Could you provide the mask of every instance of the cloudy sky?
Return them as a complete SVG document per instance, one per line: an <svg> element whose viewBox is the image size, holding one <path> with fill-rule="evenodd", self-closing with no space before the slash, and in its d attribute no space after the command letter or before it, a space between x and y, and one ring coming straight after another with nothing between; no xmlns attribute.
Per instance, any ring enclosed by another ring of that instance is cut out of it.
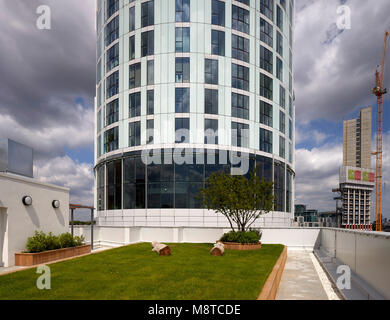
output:
<svg viewBox="0 0 390 320"><path fill-rule="evenodd" d="M71 201L89 204L93 203L93 100L95 88L95 61L94 0L0 0L0 122L0 137L7 137L32 146L35 150L34 175L43 181L71 187ZM296 201L321 210L333 210L335 206L331 189L337 186L339 167L342 161L342 121L356 117L360 108L369 105L376 106L376 98L369 93L374 84L375 67L380 63L385 28L390 28L390 0L296 0L297 12L294 50L296 107ZM384 157L384 214L390 218L390 122L385 120ZM40 30L36 28L37 15L35 10L41 5L48 5L52 12L52 30ZM343 4L349 6L351 13L351 29L341 31L337 27L337 8ZM384 85L390 88L390 51ZM390 100L385 101L385 119L390 119Z"/></svg>

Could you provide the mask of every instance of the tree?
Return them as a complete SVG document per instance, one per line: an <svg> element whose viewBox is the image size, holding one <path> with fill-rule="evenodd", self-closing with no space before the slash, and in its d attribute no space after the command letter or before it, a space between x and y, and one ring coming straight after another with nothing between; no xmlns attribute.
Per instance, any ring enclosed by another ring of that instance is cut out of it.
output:
<svg viewBox="0 0 390 320"><path fill-rule="evenodd" d="M206 181L206 187L201 190L201 194L203 206L209 210L213 210L217 213L224 215L228 220L233 231L235 231L234 224L237 226L237 231L247 231L262 214L270 212L273 208L275 198L273 194L273 182L269 182L264 180L260 180L255 174L255 172L251 173L249 179L243 176L233 176L222 171L211 175Z"/></svg>

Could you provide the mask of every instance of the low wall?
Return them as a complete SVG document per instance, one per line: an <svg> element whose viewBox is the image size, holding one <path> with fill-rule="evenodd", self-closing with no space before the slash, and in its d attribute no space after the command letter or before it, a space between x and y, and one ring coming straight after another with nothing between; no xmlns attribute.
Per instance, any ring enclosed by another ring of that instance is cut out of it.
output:
<svg viewBox="0 0 390 320"><path fill-rule="evenodd" d="M142 242L151 242L155 240L160 242L181 243L213 243L219 239L226 232L231 229L215 228L177 227L168 227L164 228L154 227L116 227L94 226L94 243L98 245L109 246L120 246L133 243ZM262 228L263 233L261 242L265 244L282 244L288 247L290 250L297 249L313 250L319 237L320 228ZM87 242L90 241L90 226L74 226L75 235L84 235Z"/></svg>
<svg viewBox="0 0 390 320"><path fill-rule="evenodd" d="M328 257L333 257L351 268L351 271L373 288L382 296L387 299L390 299L390 279L389 275L390 265L390 234L382 232L370 232L353 230L339 229L334 229L322 228L320 235L319 248L327 253Z"/></svg>

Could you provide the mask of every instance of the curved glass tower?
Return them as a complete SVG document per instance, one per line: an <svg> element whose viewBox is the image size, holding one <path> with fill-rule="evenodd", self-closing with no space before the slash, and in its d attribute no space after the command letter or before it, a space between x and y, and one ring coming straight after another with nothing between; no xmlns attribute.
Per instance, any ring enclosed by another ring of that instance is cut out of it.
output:
<svg viewBox="0 0 390 320"><path fill-rule="evenodd" d="M97 0L97 65L95 153L95 197L99 224L111 226L180 226L223 227L228 226L226 219L202 208L198 194L208 176L220 170L247 175L254 170L262 178L273 181L276 198L275 210L259 220L258 226L289 226L293 219L294 141L294 123L292 50L294 0Z"/></svg>

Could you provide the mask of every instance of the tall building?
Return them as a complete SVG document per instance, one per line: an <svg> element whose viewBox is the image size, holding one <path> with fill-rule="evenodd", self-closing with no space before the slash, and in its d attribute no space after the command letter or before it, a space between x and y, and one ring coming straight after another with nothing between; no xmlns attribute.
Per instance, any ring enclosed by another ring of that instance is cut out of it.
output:
<svg viewBox="0 0 390 320"><path fill-rule="evenodd" d="M371 149L372 127L372 108L368 107L361 110L358 118L356 119L344 121L343 130L343 166L356 167L367 169L371 169Z"/></svg>
<svg viewBox="0 0 390 320"><path fill-rule="evenodd" d="M97 0L97 59L95 157L95 196L99 225L154 226L192 226L207 227L228 226L225 218L203 209L198 195L208 176L220 170L247 175L256 168L257 175L275 183L276 206L274 211L258 221L259 225L276 226L290 225L293 219L294 141L294 106L292 57L294 1L290 0L120 0Z"/></svg>
<svg viewBox="0 0 390 320"><path fill-rule="evenodd" d="M339 188L333 191L340 193L342 221L343 228L371 230L371 195L375 182L375 173L371 168L371 153L372 121L372 107L360 110L359 118L351 120L344 121L343 132L344 130L343 145L343 165L340 170L340 177Z"/></svg>

